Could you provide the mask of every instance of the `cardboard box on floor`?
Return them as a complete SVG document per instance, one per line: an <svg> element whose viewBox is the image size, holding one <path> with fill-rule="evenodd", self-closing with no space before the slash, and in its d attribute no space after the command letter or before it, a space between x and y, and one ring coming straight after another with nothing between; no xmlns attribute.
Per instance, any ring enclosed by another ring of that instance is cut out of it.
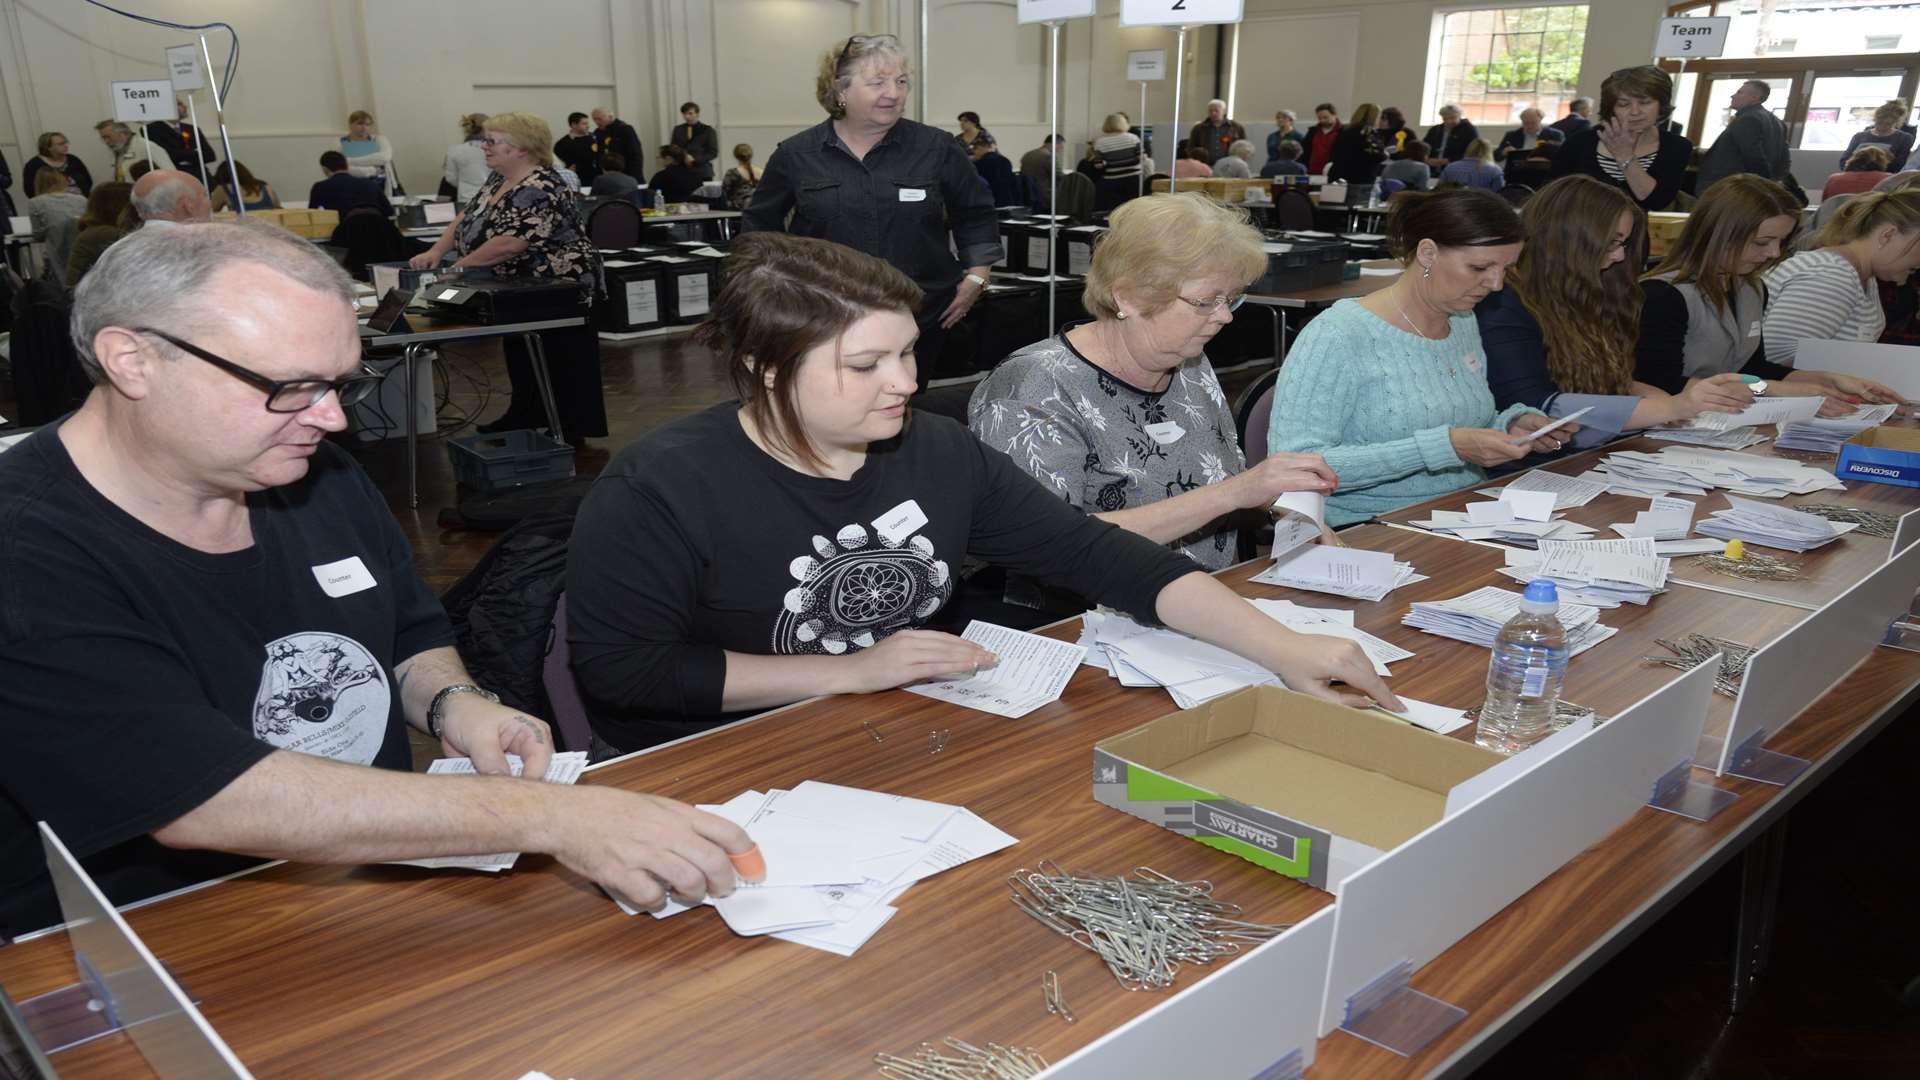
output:
<svg viewBox="0 0 1920 1080"><path fill-rule="evenodd" d="M1463 741L1431 733L1376 712L1358 710L1270 686L1250 688L1159 719L1095 745L1094 795L1098 801L1322 890L1335 892L1340 881L1443 818L1450 789L1506 759L1503 755Z"/></svg>

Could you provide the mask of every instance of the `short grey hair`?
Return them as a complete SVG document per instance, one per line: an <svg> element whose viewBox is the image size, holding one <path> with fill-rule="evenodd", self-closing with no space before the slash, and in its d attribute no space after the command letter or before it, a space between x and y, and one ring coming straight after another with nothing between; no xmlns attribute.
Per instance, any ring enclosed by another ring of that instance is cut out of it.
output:
<svg viewBox="0 0 1920 1080"><path fill-rule="evenodd" d="M1544 115L1543 111L1536 107L1530 106L1521 111L1518 118L1524 121L1529 114L1537 118L1544 119Z"/></svg>
<svg viewBox="0 0 1920 1080"><path fill-rule="evenodd" d="M1287 109L1280 109L1276 111L1276 117L1283 117L1288 121L1297 123L1297 116L1294 111Z"/></svg>
<svg viewBox="0 0 1920 1080"><path fill-rule="evenodd" d="M1228 106L1224 100L1215 98L1210 100L1206 103L1209 110L1214 106L1219 106L1224 116Z"/></svg>
<svg viewBox="0 0 1920 1080"><path fill-rule="evenodd" d="M1239 139L1232 142L1227 150L1230 155L1245 158L1250 158L1254 151L1254 146L1249 140Z"/></svg>
<svg viewBox="0 0 1920 1080"><path fill-rule="evenodd" d="M135 210L143 221L164 217L174 211L181 199L204 190L196 179L184 172L175 172L171 175L161 178L150 190L130 200Z"/></svg>
<svg viewBox="0 0 1920 1080"><path fill-rule="evenodd" d="M1584 114L1591 111L1594 103L1590 97L1577 97L1569 102L1568 108L1570 113Z"/></svg>
<svg viewBox="0 0 1920 1080"><path fill-rule="evenodd" d="M1450 114L1457 116L1462 115L1462 109L1458 104L1450 103L1441 105L1438 111L1440 116L1444 117Z"/></svg>
<svg viewBox="0 0 1920 1080"><path fill-rule="evenodd" d="M94 351L94 338L107 327L152 326L182 335L188 326L220 317L219 299L210 295L209 280L226 267L247 264L280 274L304 287L351 306L354 300L353 282L343 269L312 243L274 225L262 223L200 223L169 229L140 229L111 245L77 285L70 320L70 333L81 367L95 386L108 382Z"/></svg>
<svg viewBox="0 0 1920 1080"><path fill-rule="evenodd" d="M95 125L96 132L106 129L110 129L119 134L131 136L133 131L126 123L116 120L104 120Z"/></svg>

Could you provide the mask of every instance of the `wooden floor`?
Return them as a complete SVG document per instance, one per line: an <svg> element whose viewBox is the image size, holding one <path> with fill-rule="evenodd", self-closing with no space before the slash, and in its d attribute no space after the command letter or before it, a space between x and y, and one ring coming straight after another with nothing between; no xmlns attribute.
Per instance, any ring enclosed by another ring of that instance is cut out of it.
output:
<svg viewBox="0 0 1920 1080"><path fill-rule="evenodd" d="M1862 826L1862 822L1902 823L1911 818L1914 763L1920 759L1920 732L1903 720L1797 808L1790 820L1790 854L1772 966L1741 1016L1727 1015L1727 972L1738 883L1738 863L1704 885L1478 1072L1485 1077L1765 1079L1920 1077L1920 991L1908 988L1920 974L1920 925L1913 900L1920 878L1910 834ZM724 370L681 336L603 347L610 436L575 455L581 475L596 473L619 447L664 422L731 397ZM429 439L420 450L421 504L407 507L404 442L359 448L355 452L389 500L412 544L421 574L440 592L471 568L498 534L441 529L437 516L455 503L456 488L444 445ZM468 411L490 420L505 408L506 380L497 345L483 344L445 352L451 385L448 415ZM1245 370L1222 377L1231 398L1259 373Z"/></svg>

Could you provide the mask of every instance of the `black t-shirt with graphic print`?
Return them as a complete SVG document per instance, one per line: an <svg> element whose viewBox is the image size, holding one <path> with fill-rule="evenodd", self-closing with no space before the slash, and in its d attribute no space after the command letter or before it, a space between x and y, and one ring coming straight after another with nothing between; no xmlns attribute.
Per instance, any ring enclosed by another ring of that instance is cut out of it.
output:
<svg viewBox="0 0 1920 1080"><path fill-rule="evenodd" d="M801 474L756 447L739 424L737 403L725 403L657 429L617 454L584 501L570 546L567 597L571 661L596 732L614 746L631 751L690 734L745 715L721 711L725 653L843 655L867 647L897 631L926 625L954 592L954 574L968 555L1018 571L1155 623L1156 597L1169 582L1197 569L1190 559L1068 506L1018 466L947 417L917 412L902 435L870 447L866 463L846 482Z"/></svg>
<svg viewBox="0 0 1920 1080"><path fill-rule="evenodd" d="M242 868L258 860L220 853L170 850L147 835L204 802L276 747L405 771L411 764L392 665L453 640L443 609L413 571L409 547L381 496L345 452L322 442L302 481L248 496L254 546L229 554L206 554L176 543L139 522L91 487L73 464L54 424L0 455L0 733L0 928L12 936L59 920L34 822L46 821L116 903L125 903Z"/></svg>

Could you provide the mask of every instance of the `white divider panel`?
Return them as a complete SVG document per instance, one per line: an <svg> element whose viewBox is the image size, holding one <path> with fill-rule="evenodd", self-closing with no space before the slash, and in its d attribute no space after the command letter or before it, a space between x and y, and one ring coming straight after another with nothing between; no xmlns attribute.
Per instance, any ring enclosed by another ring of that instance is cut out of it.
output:
<svg viewBox="0 0 1920 1080"><path fill-rule="evenodd" d="M1701 758L1699 764L1725 776L1734 752L1760 730L1774 736L1843 677L1881 641L1890 622L1907 611L1920 584L1920 544L1914 544L1890 558L1881 567L1754 654L1748 662L1727 734L1717 747L1707 742L1702 748L1718 752L1711 762Z"/></svg>
<svg viewBox="0 0 1920 1080"><path fill-rule="evenodd" d="M1903 550L1920 538L1920 508L1903 514L1899 519L1889 552L1889 558Z"/></svg>
<svg viewBox="0 0 1920 1080"><path fill-rule="evenodd" d="M1206 978L1052 1066L1043 1077L1094 1080L1153 1080L1181 1076L1253 1077L1296 1050L1302 1051L1302 1067L1313 1063L1317 1018L1333 936L1334 910L1329 906L1217 972L1186 966L1181 976L1206 974ZM1072 988L1062 985L1063 994L1072 1005Z"/></svg>
<svg viewBox="0 0 1920 1080"><path fill-rule="evenodd" d="M1873 379L1891 387L1909 400L1920 401L1920 347L1830 340L1809 340L1801 342L1796 353L1795 366L1802 370L1839 372Z"/></svg>
<svg viewBox="0 0 1920 1080"><path fill-rule="evenodd" d="M1417 970L1633 815L1651 798L1656 780L1693 755L1712 693L1714 668L1703 664L1648 696L1566 748L1349 877L1341 884L1319 1032L1326 1036L1339 1028L1348 997L1403 960Z"/></svg>

